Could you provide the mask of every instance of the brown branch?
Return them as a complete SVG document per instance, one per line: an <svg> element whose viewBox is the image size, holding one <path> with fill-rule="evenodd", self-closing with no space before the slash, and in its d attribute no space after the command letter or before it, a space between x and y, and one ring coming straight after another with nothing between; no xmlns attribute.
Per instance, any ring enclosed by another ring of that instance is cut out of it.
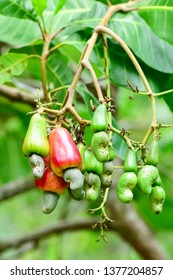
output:
<svg viewBox="0 0 173 280"><path fill-rule="evenodd" d="M38 242L40 239L45 238L53 234L60 234L67 231L87 230L91 230L92 226L98 221L94 218L95 219L87 219L87 221L81 220L83 221L69 221L63 220L54 225L44 227L44 228L39 229L32 233L28 234L24 234L23 236L9 240L5 241L6 240L1 240L0 243L0 252L2 252L10 248L15 248L19 247L24 244L32 241L33 242Z"/></svg>
<svg viewBox="0 0 173 280"><path fill-rule="evenodd" d="M13 101L25 103L29 104L34 107L36 106L36 102L34 101L36 98L36 97L32 95L27 93L24 91L20 90L17 88L12 87L5 85L0 85L0 95L5 97Z"/></svg>
<svg viewBox="0 0 173 280"><path fill-rule="evenodd" d="M3 201L15 196L21 193L29 190L33 188L34 188L35 184L34 183L33 176L30 176L26 177L20 178L15 181L10 182L1 186L0 191L0 201Z"/></svg>

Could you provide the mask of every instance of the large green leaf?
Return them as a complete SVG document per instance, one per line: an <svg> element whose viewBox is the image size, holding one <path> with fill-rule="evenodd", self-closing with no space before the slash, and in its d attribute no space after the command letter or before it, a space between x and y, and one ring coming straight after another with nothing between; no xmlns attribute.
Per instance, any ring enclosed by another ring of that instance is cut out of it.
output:
<svg viewBox="0 0 173 280"><path fill-rule="evenodd" d="M158 36L171 44L173 44L172 28L173 24L173 1L171 0L166 1L164 0L159 0L161 1L155 0L151 0L149 1L144 1L146 2L142 4L146 6L143 6L139 7L139 14L147 23Z"/></svg>
<svg viewBox="0 0 173 280"><path fill-rule="evenodd" d="M173 47L168 43L156 36L150 28L142 18L135 12L132 12L128 14L117 13L111 20L109 24L109 27L123 39L133 51L144 63L153 68L159 71L166 73L173 73L173 57L172 55L173 51Z"/></svg>
<svg viewBox="0 0 173 280"><path fill-rule="evenodd" d="M0 41L3 42L7 43L11 45L23 45L21 46L27 45L32 43L36 40L41 38L41 33L37 23L30 20L25 19L20 19L7 16L0 15L0 19L1 25L4 27L0 29Z"/></svg>
<svg viewBox="0 0 173 280"><path fill-rule="evenodd" d="M8 53L9 54L4 54L4 55L0 57L0 83L10 82L12 80L13 76L20 76L27 66L27 61L28 57L26 54L22 54Z"/></svg>
<svg viewBox="0 0 173 280"><path fill-rule="evenodd" d="M82 1L84 0L78 0L74 1L66 1L66 3L60 11L54 16L54 20L52 26L52 32L56 32L59 29L68 25L75 20L83 17L89 11L90 11L94 3L94 1L92 0ZM54 13L56 9L56 5L50 5L50 2L49 4L49 8L44 14L44 19L47 26L49 26L52 16ZM65 33L63 32L66 36L71 35L71 32L67 32Z"/></svg>
<svg viewBox="0 0 173 280"><path fill-rule="evenodd" d="M118 13L113 16L109 22L109 27L123 39L132 50L144 63L153 68L159 71L167 73L173 73L173 59L172 55L173 51L173 47L167 42L159 38L151 29L145 21L139 16L137 12L130 12L125 14L122 13ZM73 17L73 24L68 26L62 33L60 36L61 39L67 38L73 34L82 30L87 30L90 28L91 32L99 23L106 12L107 6L99 2L97 2L90 10L85 12L81 15L77 15L76 14L77 18ZM58 24L55 22L55 26Z"/></svg>
<svg viewBox="0 0 173 280"><path fill-rule="evenodd" d="M35 16L33 14L29 9L25 8L25 6L20 3L22 2L15 0L17 1L11 0L1 0L0 3L0 14L7 16L9 16L19 18L24 18L22 19L28 18L34 20L35 20ZM22 4L26 4L26 2Z"/></svg>

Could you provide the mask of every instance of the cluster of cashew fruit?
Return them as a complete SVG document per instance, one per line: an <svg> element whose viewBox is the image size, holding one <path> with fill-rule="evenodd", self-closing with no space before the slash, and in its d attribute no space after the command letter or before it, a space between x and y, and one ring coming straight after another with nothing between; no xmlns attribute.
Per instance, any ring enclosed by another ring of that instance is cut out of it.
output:
<svg viewBox="0 0 173 280"><path fill-rule="evenodd" d="M33 174L35 181L37 187L44 192L42 211L47 214L52 212L55 208L57 204L60 195L64 193L68 187L72 193L75 190L79 190L83 186L84 180L84 176L80 170L82 165L82 159L78 149L71 135L66 128L61 127L57 126L47 135L46 123L46 119L39 113L35 113L31 118L27 132L24 141L22 149L25 156L29 157L30 162Z"/></svg>
<svg viewBox="0 0 173 280"><path fill-rule="evenodd" d="M154 213L157 214L161 213L163 205L165 198L165 192L161 184L162 184L158 169L156 166L159 161L159 154L158 149L159 143L158 139L153 139L147 155L145 161L145 165L139 168L139 170L137 173L137 155L135 149L128 149L126 155L124 163L124 173L120 177L117 185L116 192L118 197L121 202L127 203L133 200L133 190L136 186L141 192L149 196L150 205Z"/></svg>
<svg viewBox="0 0 173 280"><path fill-rule="evenodd" d="M88 148L83 139L75 143L71 133L64 127L60 125L55 126L48 130L46 120L46 115L39 111L34 114L31 118L27 132L24 141L22 149L25 156L29 157L30 162L36 186L44 193L42 211L47 214L52 212L56 207L59 197L67 190L72 198L76 200L80 200L84 199L94 201L98 199L103 190L110 187L112 183L112 176L114 168L113 162L115 155L111 140L111 135L108 117L107 105L103 102L98 105L93 114L91 122L91 128L92 132L90 144ZM162 207L165 199L165 192L161 185L161 181L158 170L156 166L159 160L158 155L158 139L154 139L145 159L145 165L141 166L137 166L137 151L133 148L128 148L124 163L124 172L119 179L116 188L116 194L120 201L124 203L129 203L133 198L133 189L137 186L139 190L145 194L149 195L149 200L154 213L158 214L162 211Z"/></svg>

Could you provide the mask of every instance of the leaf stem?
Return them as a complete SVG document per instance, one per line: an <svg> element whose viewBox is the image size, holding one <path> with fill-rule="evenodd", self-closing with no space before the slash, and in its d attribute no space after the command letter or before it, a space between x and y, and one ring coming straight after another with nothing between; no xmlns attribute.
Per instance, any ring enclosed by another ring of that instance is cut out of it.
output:
<svg viewBox="0 0 173 280"><path fill-rule="evenodd" d="M43 36L43 48L41 58L41 65L42 81L42 85L44 94L44 98L46 102L50 102L51 101L49 95L47 88L47 78L46 67L47 59L49 52L49 48L51 40L51 37L49 33L44 33Z"/></svg>
<svg viewBox="0 0 173 280"><path fill-rule="evenodd" d="M158 93L154 93L152 94L156 97L159 97L173 92L173 89L172 89Z"/></svg>
<svg viewBox="0 0 173 280"><path fill-rule="evenodd" d="M147 92L150 93L152 92L151 88L145 75L142 69L134 55L130 49L127 45L117 34L107 27L103 26L97 26L95 30L96 32L100 33L104 33L110 36L117 42L118 42L125 51L131 60L140 76L142 80Z"/></svg>
<svg viewBox="0 0 173 280"><path fill-rule="evenodd" d="M104 219L104 221L115 222L109 218L106 213L105 209L105 205L107 201L109 192L109 188L106 188L105 191L103 199L99 207L92 209L87 210L92 213L92 214L96 212L97 211L101 210L102 214L101 215Z"/></svg>
<svg viewBox="0 0 173 280"><path fill-rule="evenodd" d="M132 146L132 141L125 135L119 130L112 126L110 126L110 130L111 130L121 137L123 140L124 138L124 140L129 148L131 149L133 145Z"/></svg>
<svg viewBox="0 0 173 280"><path fill-rule="evenodd" d="M100 85L99 84L97 77L94 70L93 69L92 65L91 64L87 59L83 59L81 62L83 66L87 68L91 75L93 79L94 85L98 96L99 102L104 102L104 100Z"/></svg>

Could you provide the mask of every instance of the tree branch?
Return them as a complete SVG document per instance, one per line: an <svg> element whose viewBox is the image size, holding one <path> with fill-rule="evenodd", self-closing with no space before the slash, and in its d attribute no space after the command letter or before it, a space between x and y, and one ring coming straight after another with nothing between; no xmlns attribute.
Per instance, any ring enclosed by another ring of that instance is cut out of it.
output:
<svg viewBox="0 0 173 280"><path fill-rule="evenodd" d="M81 220L83 221L65 221L67 220L58 221L58 223L54 225L44 227L44 228L39 229L32 233L26 235L26 234L20 237L5 241L0 240L0 252L2 252L10 248L15 248L19 247L24 244L32 241L33 242L37 242L41 239L49 236L53 234L60 234L67 231L86 230L91 230L92 226L98 221L94 218L95 219L87 219L87 221Z"/></svg>
<svg viewBox="0 0 173 280"><path fill-rule="evenodd" d="M25 103L29 104L34 107L36 106L36 102L34 101L36 98L36 97L32 95L20 90L16 88L5 85L0 85L0 95L5 97L13 101Z"/></svg>
<svg viewBox="0 0 173 280"><path fill-rule="evenodd" d="M0 201L3 201L10 198L15 196L21 193L29 190L35 187L34 182L33 176L29 176L27 177L20 178L15 181L10 182L1 186L0 191Z"/></svg>

